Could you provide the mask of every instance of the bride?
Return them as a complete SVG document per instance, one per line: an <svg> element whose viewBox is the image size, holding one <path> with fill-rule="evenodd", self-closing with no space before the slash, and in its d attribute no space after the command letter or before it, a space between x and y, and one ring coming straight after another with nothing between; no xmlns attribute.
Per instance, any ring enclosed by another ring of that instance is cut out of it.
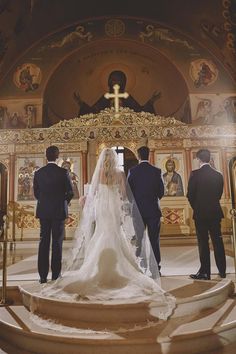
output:
<svg viewBox="0 0 236 354"><path fill-rule="evenodd" d="M136 215L135 224L141 223L141 215L137 216L137 209L134 214L133 210L136 206L132 197L123 172L119 169L117 154L113 149L105 148L100 154L82 212L80 223L75 233L74 245L69 252L65 271L62 277L51 283L43 285L40 294L58 299L80 301L103 301L112 300L153 301L160 304L159 318L166 319L172 312L175 305L175 299L163 290L159 284L159 276L158 269L147 234L143 239L141 256L135 257L135 230L133 226L134 221L132 215Z"/></svg>

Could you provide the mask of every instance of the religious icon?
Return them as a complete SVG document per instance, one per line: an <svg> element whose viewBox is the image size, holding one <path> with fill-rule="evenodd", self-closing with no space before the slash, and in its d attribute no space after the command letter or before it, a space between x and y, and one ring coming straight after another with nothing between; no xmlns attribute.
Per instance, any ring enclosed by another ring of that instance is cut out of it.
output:
<svg viewBox="0 0 236 354"><path fill-rule="evenodd" d="M169 138L173 137L174 133L173 135L173 132L171 128L164 128L163 131L163 136Z"/></svg>
<svg viewBox="0 0 236 354"><path fill-rule="evenodd" d="M35 105L28 104L24 107L25 111L25 119L27 127L28 128L32 128L36 123L36 116L37 110Z"/></svg>
<svg viewBox="0 0 236 354"><path fill-rule="evenodd" d="M197 132L195 128L191 128L190 131L190 137L197 137Z"/></svg>
<svg viewBox="0 0 236 354"><path fill-rule="evenodd" d="M13 113L9 118L8 124L7 124L9 128L15 128L19 129L27 127L26 126L25 122L24 122L22 117L17 113L19 112L13 112Z"/></svg>
<svg viewBox="0 0 236 354"><path fill-rule="evenodd" d="M147 136L147 134L145 130L143 128L140 132L140 137L142 138L146 138Z"/></svg>
<svg viewBox="0 0 236 354"><path fill-rule="evenodd" d="M117 130L116 129L114 137L117 138L121 138L120 132Z"/></svg>
<svg viewBox="0 0 236 354"><path fill-rule="evenodd" d="M70 138L69 132L67 131L65 131L63 137L61 137L65 140L69 140Z"/></svg>
<svg viewBox="0 0 236 354"><path fill-rule="evenodd" d="M38 134L37 140L41 141L45 141L44 140L43 132L39 132L39 136Z"/></svg>
<svg viewBox="0 0 236 354"><path fill-rule="evenodd" d="M89 134L88 138L91 139L95 139L95 135L94 131L90 131Z"/></svg>
<svg viewBox="0 0 236 354"><path fill-rule="evenodd" d="M208 124L212 123L213 115L213 113L212 100L207 98L201 98L199 102L198 103L196 110L196 114L194 118L194 123L201 124Z"/></svg>
<svg viewBox="0 0 236 354"><path fill-rule="evenodd" d="M207 59L199 59L192 61L190 67L190 75L194 82L195 87L199 88L199 87L203 86L207 86L215 82L218 76L218 70L215 64L211 61Z"/></svg>
<svg viewBox="0 0 236 354"><path fill-rule="evenodd" d="M176 163L174 158L170 157L165 163L165 167L166 171L163 175L164 185L165 190L164 191L164 195L167 196L183 196L184 194L182 179L179 173L176 172Z"/></svg>
<svg viewBox="0 0 236 354"><path fill-rule="evenodd" d="M131 94L125 95L125 90L127 78L124 72L116 70L111 72L108 78L108 82L109 92L106 94L108 98L113 98L111 100L106 99L103 94L93 106L89 106L86 102L83 101L78 92L74 92L73 97L77 103L79 107L79 111L78 115L82 115L92 113L98 113L106 108L114 106L114 99L115 101L115 106L123 107L127 107L132 109L137 112L141 112L142 111L151 113L155 114L155 110L154 105L155 101L161 97L161 93L159 91L155 91L152 96L144 105L140 105ZM119 86L118 92L114 92L114 88L115 84ZM122 95L119 98L118 95Z"/></svg>
<svg viewBox="0 0 236 354"><path fill-rule="evenodd" d="M31 64L25 63L17 68L17 70L15 71L13 79L16 86L26 92L35 90L38 88L41 81L41 69L37 66L35 64Z"/></svg>
<svg viewBox="0 0 236 354"><path fill-rule="evenodd" d="M66 169L69 173L72 183L73 192L74 194L73 199L77 199L80 197L79 188L79 179L78 175L73 171L74 167L73 160L68 158L64 158L61 164L61 167Z"/></svg>
<svg viewBox="0 0 236 354"><path fill-rule="evenodd" d="M71 45L75 43L78 43L78 40L85 40L89 41L91 40L93 36L91 33L92 32L85 32L85 28L82 26L80 25L75 27L75 29L68 33L60 40L53 43L48 46L50 48L62 48L67 45Z"/></svg>
<svg viewBox="0 0 236 354"><path fill-rule="evenodd" d="M17 174L18 174L17 180L18 184L17 193L17 199L20 200L28 200L26 201L34 200L33 185L33 180L35 171L40 168L43 164L43 158L19 158L18 161L18 170Z"/></svg>
<svg viewBox="0 0 236 354"><path fill-rule="evenodd" d="M7 117L7 108L3 106L0 106L0 128L4 128L6 118L5 120L5 117Z"/></svg>

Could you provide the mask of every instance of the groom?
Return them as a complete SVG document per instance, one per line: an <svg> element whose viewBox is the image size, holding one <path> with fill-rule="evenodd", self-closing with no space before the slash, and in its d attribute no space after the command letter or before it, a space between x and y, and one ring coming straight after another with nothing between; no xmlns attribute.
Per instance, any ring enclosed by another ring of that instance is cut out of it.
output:
<svg viewBox="0 0 236 354"><path fill-rule="evenodd" d="M148 160L149 158L149 147L143 146L137 150L140 163L131 169L129 170L128 181L135 200L143 221L143 225L138 227L136 231L137 233L137 248L136 255L140 257L142 241L145 228L147 227L148 234L150 241L159 269L161 268L160 263L161 259L160 252L160 223L161 211L159 205L159 200L164 196L164 186L161 174L161 170L151 165Z"/></svg>
<svg viewBox="0 0 236 354"><path fill-rule="evenodd" d="M72 184L67 170L58 166L56 162L59 156L59 149L55 146L49 146L46 151L47 165L41 168L35 172L33 186L34 190L34 194L37 200L36 217L40 219L40 238L38 254L38 270L40 278L40 283L46 283L49 270L49 260L50 242L52 237L52 255L51 260L52 280L56 280L60 276L62 255L62 246L64 235L65 220L68 216L68 205L73 196Z"/></svg>

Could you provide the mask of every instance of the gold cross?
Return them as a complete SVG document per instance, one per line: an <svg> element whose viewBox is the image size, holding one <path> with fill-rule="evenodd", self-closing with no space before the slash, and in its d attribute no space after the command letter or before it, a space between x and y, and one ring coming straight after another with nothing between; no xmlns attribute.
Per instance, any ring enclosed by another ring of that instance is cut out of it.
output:
<svg viewBox="0 0 236 354"><path fill-rule="evenodd" d="M117 115L119 112L119 98L128 98L129 94L127 92L121 93L119 93L120 86L117 84L113 85L114 93L105 93L104 96L107 100L108 99L114 98L114 102L115 112Z"/></svg>

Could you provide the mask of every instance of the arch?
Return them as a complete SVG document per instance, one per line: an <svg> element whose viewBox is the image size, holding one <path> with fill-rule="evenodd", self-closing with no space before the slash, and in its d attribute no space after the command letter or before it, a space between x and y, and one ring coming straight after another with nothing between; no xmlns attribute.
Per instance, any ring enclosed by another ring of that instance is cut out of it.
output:
<svg viewBox="0 0 236 354"><path fill-rule="evenodd" d="M127 78L126 90L141 106L147 102L156 91L160 91L161 95L155 103L155 108L158 114L165 115L172 115L185 102L189 95L189 91L184 77L182 73L170 59L155 48L149 46L144 43L126 39L116 40L115 44L110 40L101 39L96 42L100 44L95 46L93 42L75 51L69 56L55 69L48 82L44 92L44 100L49 107L51 121L48 125L45 121L44 126L55 124L60 119L70 119L79 115L80 106L79 101L80 99L90 107L99 102L108 88L108 78L110 73L115 70L120 70L124 72ZM173 81L178 83L179 91L174 89ZM93 64L96 57L96 66ZM102 59L104 54L106 59ZM145 81L145 91L143 87Z"/></svg>

